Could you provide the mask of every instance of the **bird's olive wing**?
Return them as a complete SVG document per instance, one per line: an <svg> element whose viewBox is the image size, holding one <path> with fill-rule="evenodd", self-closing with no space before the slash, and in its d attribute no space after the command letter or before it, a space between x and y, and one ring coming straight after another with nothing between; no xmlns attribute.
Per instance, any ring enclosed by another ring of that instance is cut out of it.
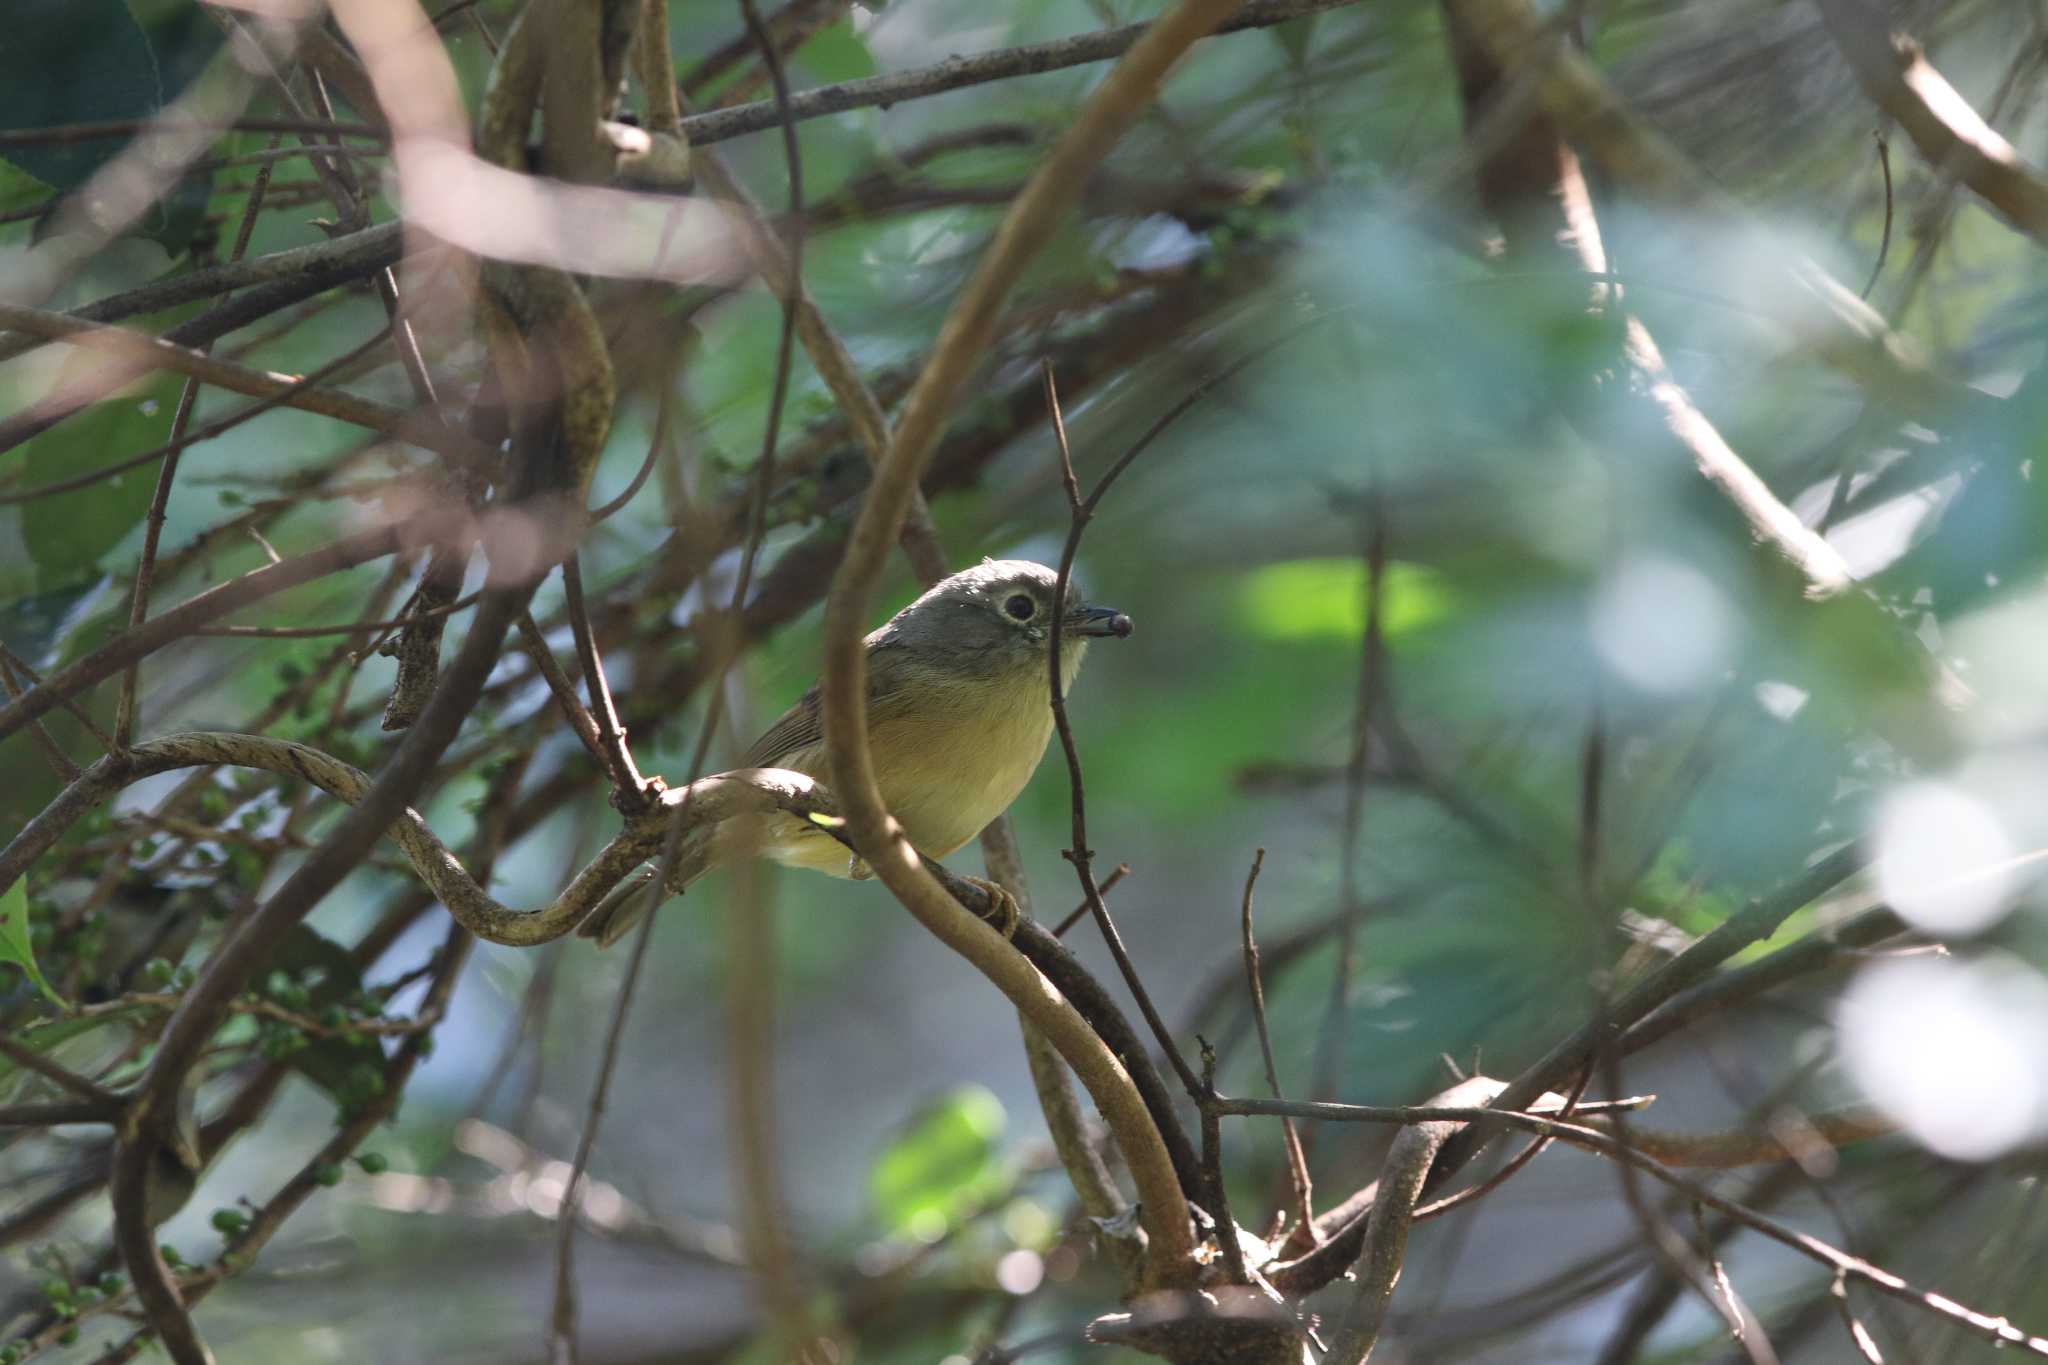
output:
<svg viewBox="0 0 2048 1365"><path fill-rule="evenodd" d="M823 728L820 707L821 687L815 683L792 708L754 742L742 760L741 767L778 767L790 755L823 742Z"/></svg>
<svg viewBox="0 0 2048 1365"><path fill-rule="evenodd" d="M741 767L785 767L791 756L824 743L821 707L821 684L814 683L793 706L756 740L744 756ZM891 667L904 652L902 645L886 634L886 629L870 635L867 644L869 706L889 692L899 669Z"/></svg>

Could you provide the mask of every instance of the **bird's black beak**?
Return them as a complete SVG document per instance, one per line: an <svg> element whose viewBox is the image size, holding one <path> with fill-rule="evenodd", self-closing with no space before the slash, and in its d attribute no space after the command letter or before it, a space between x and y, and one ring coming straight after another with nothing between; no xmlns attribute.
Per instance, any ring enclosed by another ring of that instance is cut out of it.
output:
<svg viewBox="0 0 2048 1365"><path fill-rule="evenodd" d="M1073 633L1082 636L1128 638L1133 632L1133 623L1128 616L1112 608L1090 605L1084 605L1070 612L1065 622Z"/></svg>

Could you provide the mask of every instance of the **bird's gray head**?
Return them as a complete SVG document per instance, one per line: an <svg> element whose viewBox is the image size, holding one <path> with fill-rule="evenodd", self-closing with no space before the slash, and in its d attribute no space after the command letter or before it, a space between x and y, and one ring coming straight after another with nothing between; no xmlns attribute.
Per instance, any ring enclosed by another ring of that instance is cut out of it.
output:
<svg viewBox="0 0 2048 1365"><path fill-rule="evenodd" d="M1056 571L1043 565L1024 560L988 560L937 583L869 637L871 646L885 643L907 647L921 663L979 677L1010 675L1032 669L1043 671L1055 613ZM1070 581L1062 619L1063 673L1070 679L1089 638L1105 636L1127 637L1133 628L1129 617L1110 608L1087 604Z"/></svg>

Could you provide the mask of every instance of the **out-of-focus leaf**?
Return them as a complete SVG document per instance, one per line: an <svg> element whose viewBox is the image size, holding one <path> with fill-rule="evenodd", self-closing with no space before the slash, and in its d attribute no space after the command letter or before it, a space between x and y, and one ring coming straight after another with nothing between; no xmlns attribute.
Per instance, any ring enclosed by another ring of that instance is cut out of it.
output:
<svg viewBox="0 0 2048 1365"><path fill-rule="evenodd" d="M1263 638L1284 640L1360 637L1365 625L1365 566L1358 559L1304 559L1273 564L1247 574L1238 589L1237 611L1245 630ZM1382 587L1382 630L1388 640L1439 620L1456 605L1452 591L1438 575L1420 566L1397 562L1387 565Z"/></svg>
<svg viewBox="0 0 2048 1365"><path fill-rule="evenodd" d="M1005 1112L992 1092L977 1086L966 1086L950 1093L920 1116L878 1158L869 1176L870 1194L888 1231L928 1240L944 1232L954 1219L998 1194L1010 1179L996 1147L1006 1124Z"/></svg>
<svg viewBox="0 0 2048 1365"><path fill-rule="evenodd" d="M108 595L111 577L101 575L46 592L27 592L0 600L0 639L40 671L47 670L68 637ZM0 575L0 595L33 582L33 572L24 568L20 583L10 581L15 571L11 569Z"/></svg>
<svg viewBox="0 0 2048 1365"><path fill-rule="evenodd" d="M195 6L146 6L142 23L123 0L19 0L10 13L6 41L0 43L0 129L27 129L90 122L146 119L160 110L204 64L223 39L217 26ZM10 147L8 161L58 191L76 188L122 149L128 135ZM177 182L138 227L174 252L183 249L202 222L211 174L198 172Z"/></svg>
<svg viewBox="0 0 2048 1365"><path fill-rule="evenodd" d="M861 37L854 31L850 21L842 20L820 30L797 51L796 63L819 83L834 83L875 76L879 70Z"/></svg>
<svg viewBox="0 0 2048 1365"><path fill-rule="evenodd" d="M36 961L30 936L26 887L24 881L18 878L5 894L0 896L0 962L14 963L24 971L46 998L61 1007L69 1008L46 979Z"/></svg>
<svg viewBox="0 0 2048 1365"><path fill-rule="evenodd" d="M1319 16L1312 14L1265 29L1269 38L1279 46L1296 65L1305 64L1316 29Z"/></svg>
<svg viewBox="0 0 2048 1365"><path fill-rule="evenodd" d="M159 466L145 464L84 487L17 507L22 535L35 566L37 586L48 591L95 576L99 559L127 536L147 512ZM19 467L19 486L32 487L80 474L81 452L109 463L167 440L181 380L164 374L135 392L96 404L30 444Z"/></svg>

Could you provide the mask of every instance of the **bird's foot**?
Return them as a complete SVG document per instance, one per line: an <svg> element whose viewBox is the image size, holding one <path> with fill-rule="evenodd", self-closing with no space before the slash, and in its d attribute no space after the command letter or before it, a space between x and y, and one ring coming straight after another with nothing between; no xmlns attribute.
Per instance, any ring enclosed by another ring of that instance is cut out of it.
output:
<svg viewBox="0 0 2048 1365"><path fill-rule="evenodd" d="M1014 896L995 882L980 877L962 876L962 880L984 891L991 901L990 911L982 917L1007 940L1012 940L1021 918L1021 910Z"/></svg>

